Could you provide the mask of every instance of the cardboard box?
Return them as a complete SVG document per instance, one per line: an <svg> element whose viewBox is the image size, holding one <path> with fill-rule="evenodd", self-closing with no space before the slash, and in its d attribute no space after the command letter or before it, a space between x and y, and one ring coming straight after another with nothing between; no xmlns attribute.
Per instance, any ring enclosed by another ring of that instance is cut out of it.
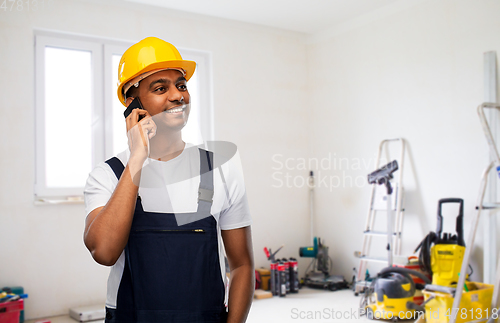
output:
<svg viewBox="0 0 500 323"><path fill-rule="evenodd" d="M254 298L259 299L272 298L273 296L271 292L265 291L261 289L256 289L254 292Z"/></svg>

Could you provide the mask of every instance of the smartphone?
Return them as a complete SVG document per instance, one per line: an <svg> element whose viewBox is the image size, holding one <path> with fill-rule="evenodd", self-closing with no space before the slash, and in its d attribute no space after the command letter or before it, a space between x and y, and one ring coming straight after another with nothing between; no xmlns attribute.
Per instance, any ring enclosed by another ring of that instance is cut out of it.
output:
<svg viewBox="0 0 500 323"><path fill-rule="evenodd" d="M124 112L124 117L126 118L129 116L133 109L139 108L144 110L140 101L138 97L137 96L127 108ZM139 117L138 121L139 121L145 117L144 115L139 115Z"/></svg>

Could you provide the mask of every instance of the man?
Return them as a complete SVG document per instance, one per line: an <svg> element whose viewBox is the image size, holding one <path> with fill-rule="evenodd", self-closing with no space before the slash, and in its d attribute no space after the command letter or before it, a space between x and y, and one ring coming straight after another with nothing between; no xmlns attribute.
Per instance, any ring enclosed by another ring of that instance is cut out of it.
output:
<svg viewBox="0 0 500 323"><path fill-rule="evenodd" d="M214 160L218 155L182 142L181 131L188 119L191 99L186 84L197 66L194 62L184 60L174 46L157 38L149 37L130 47L120 60L118 97L127 108L138 98L143 108L134 109L125 119L130 149L99 165L90 174L85 188L86 218L84 241L96 262L103 265L112 266L108 282L105 322L227 322L245 322L252 300L254 284L254 270L249 213L241 171L232 160L214 170ZM229 292L225 286L225 269L221 237L227 255L231 277Z"/></svg>

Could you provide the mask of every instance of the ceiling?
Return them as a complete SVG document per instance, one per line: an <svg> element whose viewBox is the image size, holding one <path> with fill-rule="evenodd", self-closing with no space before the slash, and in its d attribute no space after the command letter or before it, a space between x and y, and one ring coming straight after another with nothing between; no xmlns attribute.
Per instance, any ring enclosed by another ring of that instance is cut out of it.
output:
<svg viewBox="0 0 500 323"><path fill-rule="evenodd" d="M126 0L126 1L150 5L199 14L268 26L288 30L313 34L335 26L385 7L408 0L181 0Z"/></svg>

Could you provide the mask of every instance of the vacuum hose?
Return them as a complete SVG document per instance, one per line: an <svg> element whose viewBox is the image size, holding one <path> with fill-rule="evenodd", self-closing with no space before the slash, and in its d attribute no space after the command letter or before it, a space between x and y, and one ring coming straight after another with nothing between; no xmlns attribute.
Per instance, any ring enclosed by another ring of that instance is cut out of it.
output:
<svg viewBox="0 0 500 323"><path fill-rule="evenodd" d="M431 250L432 244L436 244L439 240L439 236L434 232L430 232L421 242L417 247L414 252L415 253L420 249L419 257L418 260L420 268L425 272L432 274L431 263Z"/></svg>
<svg viewBox="0 0 500 323"><path fill-rule="evenodd" d="M388 267L381 270L378 275L379 277L385 274L390 273L394 273L392 272L399 273L405 275L412 275L416 276L420 278L427 284L431 284L431 282L429 278L422 273L417 271L405 268L397 267Z"/></svg>

